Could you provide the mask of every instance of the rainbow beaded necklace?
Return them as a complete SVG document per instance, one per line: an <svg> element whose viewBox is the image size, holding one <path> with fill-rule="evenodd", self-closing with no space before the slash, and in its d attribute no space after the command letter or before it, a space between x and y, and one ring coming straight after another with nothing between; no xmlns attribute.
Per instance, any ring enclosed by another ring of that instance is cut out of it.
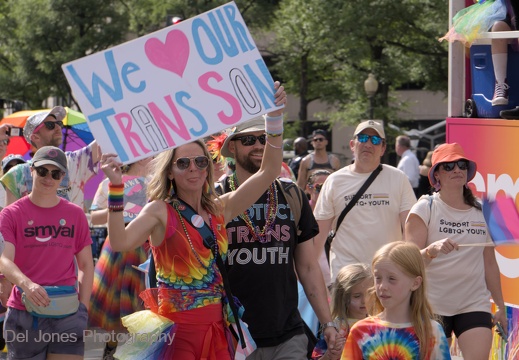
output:
<svg viewBox="0 0 519 360"><path fill-rule="evenodd" d="M267 242L267 236L274 227L275 222L277 213L278 203L278 197L277 188L273 182L269 187L267 191L267 217L263 229L259 232L259 227L255 225L252 219L251 220L249 209L244 212L239 216L243 219L247 226L254 239L262 243ZM235 172L233 175L229 177L229 183L231 191L235 191L239 186Z"/></svg>

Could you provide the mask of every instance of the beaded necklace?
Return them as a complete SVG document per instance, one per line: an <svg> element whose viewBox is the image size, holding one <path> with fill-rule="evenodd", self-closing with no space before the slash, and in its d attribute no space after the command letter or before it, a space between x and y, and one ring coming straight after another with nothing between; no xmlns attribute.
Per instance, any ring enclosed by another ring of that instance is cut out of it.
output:
<svg viewBox="0 0 519 360"><path fill-rule="evenodd" d="M186 226L182 215L179 208L180 202L177 198L171 202L174 208L179 216L181 224L189 244L192 251L196 259L202 267L207 268L204 264L199 255L196 251L194 247ZM208 213L209 221L210 228L212 233L214 242L210 248L212 250L215 260L218 254L218 245L215 231L214 230L212 222L212 217L210 213Z"/></svg>
<svg viewBox="0 0 519 360"><path fill-rule="evenodd" d="M260 232L258 226L256 226L250 216L250 212L251 211L247 210L239 216L244 220L248 228L250 233L253 235L254 239L262 243L267 242L267 236L274 227L275 222L277 213L278 203L278 197L277 188L273 182L269 187L267 191L267 214L265 224L262 230ZM235 172L233 175L229 177L229 183L231 191L235 191L238 186L238 183Z"/></svg>

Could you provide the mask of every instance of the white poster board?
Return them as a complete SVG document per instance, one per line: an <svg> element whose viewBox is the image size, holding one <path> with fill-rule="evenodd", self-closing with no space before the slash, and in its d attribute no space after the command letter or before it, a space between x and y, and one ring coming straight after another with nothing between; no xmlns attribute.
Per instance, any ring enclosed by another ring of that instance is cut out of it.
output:
<svg viewBox="0 0 519 360"><path fill-rule="evenodd" d="M273 80L249 32L235 3L231 2L213 10L153 33L101 52L64 64L62 68L93 134L104 152L113 152L118 154L121 161L125 163L133 162L212 134L276 109L274 102Z"/></svg>

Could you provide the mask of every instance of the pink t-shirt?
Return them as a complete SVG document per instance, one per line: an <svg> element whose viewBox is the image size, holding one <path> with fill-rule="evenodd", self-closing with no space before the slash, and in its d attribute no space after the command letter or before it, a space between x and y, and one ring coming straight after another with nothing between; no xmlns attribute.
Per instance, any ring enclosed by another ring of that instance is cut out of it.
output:
<svg viewBox="0 0 519 360"><path fill-rule="evenodd" d="M12 243L15 247L15 255L14 262L27 277L39 285L75 285L77 280L75 261L75 255L85 247L91 245L92 241L86 216L80 207L64 199L60 199L59 204L51 208L42 208L32 203L30 199L26 196L3 209L0 213L0 230L6 242ZM18 288L14 286L6 306L18 309L25 310Z"/></svg>

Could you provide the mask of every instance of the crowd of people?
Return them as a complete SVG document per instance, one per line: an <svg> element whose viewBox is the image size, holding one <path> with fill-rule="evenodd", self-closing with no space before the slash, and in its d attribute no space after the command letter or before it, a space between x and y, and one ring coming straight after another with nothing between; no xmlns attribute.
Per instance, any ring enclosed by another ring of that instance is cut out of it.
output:
<svg viewBox="0 0 519 360"><path fill-rule="evenodd" d="M9 358L80 359L84 351L83 330L94 327L125 335L150 334L171 341L106 343L103 359L149 358L164 359L347 359L381 358L451 359L450 346L454 337L466 359L487 359L491 349L492 328L498 323L507 331L508 325L493 246L459 246L465 244L491 245L489 231L470 231L486 227L480 203L466 184L476 175L476 163L465 155L459 144L443 144L428 154L420 166L406 136L396 137L395 150L401 158L398 168L380 162L388 147L383 124L370 120L358 123L349 144L356 160L342 168L337 157L327 153L328 132L316 129L309 140L315 151L308 153L307 139L296 139L296 157L289 163L297 180L282 178L283 110L276 110L227 130L217 145L198 140L124 166L113 153L103 153L95 142L73 153L60 151L64 111L62 107L29 116L23 134L36 151L31 161L11 154L2 160L0 230L2 241L0 299L7 310L4 326ZM108 235L94 269L89 226L84 207L84 184L101 168L107 178L100 184L90 210L91 224L107 226ZM0 126L0 155L5 155L10 124ZM276 105L286 104L285 90L275 82ZM40 333L63 335L47 343L37 342ZM24 342L11 336L22 329L27 338ZM442 231L466 223L466 231ZM140 272L139 266L149 261L149 269ZM498 309L492 314L490 298Z"/></svg>

